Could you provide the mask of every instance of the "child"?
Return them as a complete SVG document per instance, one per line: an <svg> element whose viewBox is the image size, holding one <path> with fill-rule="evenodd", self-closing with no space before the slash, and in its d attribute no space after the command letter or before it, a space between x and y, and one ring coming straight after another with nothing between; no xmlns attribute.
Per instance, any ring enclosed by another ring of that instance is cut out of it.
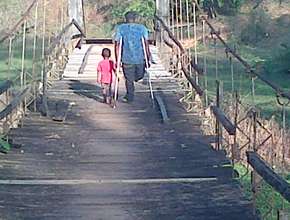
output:
<svg viewBox="0 0 290 220"><path fill-rule="evenodd" d="M114 63L111 59L110 61L111 53L110 49L106 48L105 47L102 51L103 60L98 63L97 71L98 73L98 78L97 82L101 84L103 92L103 102L109 104L111 104L111 98L112 94L111 90L113 79L113 72L115 71L114 64Z"/></svg>

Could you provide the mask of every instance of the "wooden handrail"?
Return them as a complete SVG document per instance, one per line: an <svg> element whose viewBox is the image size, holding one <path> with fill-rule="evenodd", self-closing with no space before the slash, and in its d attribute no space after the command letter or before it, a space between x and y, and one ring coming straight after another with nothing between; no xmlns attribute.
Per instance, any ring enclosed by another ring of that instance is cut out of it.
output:
<svg viewBox="0 0 290 220"><path fill-rule="evenodd" d="M169 38L176 44L179 49L181 53L181 55L185 54L185 50L181 43L179 41L174 35L171 30L170 30L162 19L156 15L155 16L155 17L161 24L164 29L168 34ZM185 76L191 85L195 90L199 96L201 96L203 95L203 91L199 85L193 80L189 73L189 72L185 66L185 65L182 61L182 70ZM173 48L173 44L171 47L171 44L168 42L164 42L168 45L169 43L169 47Z"/></svg>
<svg viewBox="0 0 290 220"><path fill-rule="evenodd" d="M86 36L85 32L77 22L75 19L72 19L72 23L78 30L82 36L82 37L86 37Z"/></svg>
<svg viewBox="0 0 290 220"><path fill-rule="evenodd" d="M272 187L278 192L289 202L290 202L290 184L280 176L272 170L256 152L247 152L247 158L248 162L257 173Z"/></svg>
<svg viewBox="0 0 290 220"><path fill-rule="evenodd" d="M0 113L0 120L1 120L9 115L12 111L16 109L16 108L20 103L24 101L25 98L29 92L31 88L29 85L28 87L27 87L14 98Z"/></svg>
<svg viewBox="0 0 290 220"><path fill-rule="evenodd" d="M191 85L195 90L199 96L202 96L203 94L203 90L201 88L190 75L189 70L188 72L184 66L182 66L182 70L186 78L189 82Z"/></svg>
<svg viewBox="0 0 290 220"><path fill-rule="evenodd" d="M157 19L160 23L164 29L168 34L169 38L177 45L181 52L181 53L185 53L185 50L181 43L178 41L172 32L167 26L165 23L159 16L155 15L155 19Z"/></svg>
<svg viewBox="0 0 290 220"><path fill-rule="evenodd" d="M0 40L0 44L4 42L4 41L12 36L13 36L14 32L25 22L25 20L29 15L31 11L38 1L39 0L34 0L32 3L27 9L19 20L11 29L11 30L7 31L9 32L3 36Z"/></svg>
<svg viewBox="0 0 290 220"><path fill-rule="evenodd" d="M231 135L235 135L236 133L236 126L232 123L221 109L216 106L211 106L211 109L216 118L223 126L230 136Z"/></svg>

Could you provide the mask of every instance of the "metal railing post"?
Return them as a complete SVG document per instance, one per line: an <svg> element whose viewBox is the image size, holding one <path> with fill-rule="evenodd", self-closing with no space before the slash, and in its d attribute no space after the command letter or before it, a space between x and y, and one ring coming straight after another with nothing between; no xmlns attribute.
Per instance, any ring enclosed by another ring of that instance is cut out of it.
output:
<svg viewBox="0 0 290 220"><path fill-rule="evenodd" d="M9 38L9 42L8 57L8 74L7 78L9 81L11 73L12 58L12 41L13 41L12 37Z"/></svg>
<svg viewBox="0 0 290 220"><path fill-rule="evenodd" d="M216 117L216 126L215 130L216 134L216 150L220 150L221 146L220 145L220 138L221 140L220 133L220 123L218 119ZM216 81L216 105L219 109L220 107L220 83L217 79Z"/></svg>
<svg viewBox="0 0 290 220"><path fill-rule="evenodd" d="M207 69L207 60L206 51L204 51L203 60L204 79L204 84L205 90L204 88L205 94L205 106L208 106L209 101L208 100L208 86ZM204 50L206 50L206 46L205 31L205 22L206 21L202 20L202 35Z"/></svg>
<svg viewBox="0 0 290 220"><path fill-rule="evenodd" d="M253 191L253 205L254 209L253 210L255 215L257 208L257 189L258 191L257 184L258 184L257 179L257 174L255 170L254 169L251 173L252 193ZM253 138L252 149L256 154L257 150L257 114L255 110L253 113L252 111L252 115L253 131Z"/></svg>
<svg viewBox="0 0 290 220"><path fill-rule="evenodd" d="M197 49L197 26L196 11L196 5L197 4L193 3L193 13L194 29L194 61L196 65L198 64ZM195 81L196 79L196 84L199 85L199 76L197 72L195 72L196 76Z"/></svg>
<svg viewBox="0 0 290 220"><path fill-rule="evenodd" d="M180 0L179 4L180 10L179 8L180 18L180 38L182 42L183 40L183 9L182 0Z"/></svg>
<svg viewBox="0 0 290 220"><path fill-rule="evenodd" d="M25 64L26 46L26 36L27 20L25 20L23 26L23 32L22 53L21 70L21 78L20 76L21 83L20 81L21 86L21 90L23 90L25 88L26 84L26 77ZM20 108L23 114L25 114L26 110L26 98L23 103L22 103Z"/></svg>
<svg viewBox="0 0 290 220"><path fill-rule="evenodd" d="M36 106L37 88L37 83L36 66L36 53L37 35L38 17L38 8L39 4L37 1L35 10L34 27L33 45L33 58L32 71L33 95L34 102L33 103L33 110L36 111L37 106Z"/></svg>
<svg viewBox="0 0 290 220"><path fill-rule="evenodd" d="M176 38L179 39L180 38L179 33L179 23L178 19L179 21L178 17L179 19L178 12L178 0L175 0L175 10L176 16L175 14L176 22Z"/></svg>
<svg viewBox="0 0 290 220"><path fill-rule="evenodd" d="M20 78L21 82L20 81L21 88L22 90L25 85L25 57L26 41L26 31L27 21L25 20L23 25L23 29L22 46L22 51L21 68L21 74Z"/></svg>

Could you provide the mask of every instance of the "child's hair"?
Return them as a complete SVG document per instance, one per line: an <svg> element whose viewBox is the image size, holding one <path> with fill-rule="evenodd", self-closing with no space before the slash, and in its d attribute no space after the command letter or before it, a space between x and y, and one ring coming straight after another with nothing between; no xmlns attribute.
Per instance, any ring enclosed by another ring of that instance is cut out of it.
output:
<svg viewBox="0 0 290 220"><path fill-rule="evenodd" d="M102 51L102 56L105 58L109 58L111 55L111 50L108 48L104 48Z"/></svg>

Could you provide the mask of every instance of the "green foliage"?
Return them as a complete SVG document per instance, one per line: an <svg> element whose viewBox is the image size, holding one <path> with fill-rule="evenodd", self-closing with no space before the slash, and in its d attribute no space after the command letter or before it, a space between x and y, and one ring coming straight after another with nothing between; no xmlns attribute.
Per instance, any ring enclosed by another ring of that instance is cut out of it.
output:
<svg viewBox="0 0 290 220"><path fill-rule="evenodd" d="M244 0L216 0L218 4L219 7L223 7L227 5L231 6L235 8L238 8L243 4Z"/></svg>
<svg viewBox="0 0 290 220"><path fill-rule="evenodd" d="M259 213L265 218L262 219L273 220L277 219L277 210L283 210L287 212L289 212L290 208L290 204L278 193L269 185L266 182L262 181L259 188L257 195L256 201L258 212ZM245 194L248 199L251 200L253 195L252 191L251 178L251 174L249 170L244 165L240 164L236 164L235 166L235 170L239 173L240 178L238 179L240 183L243 188ZM285 179L289 182L289 173ZM266 216L264 215L269 214Z"/></svg>
<svg viewBox="0 0 290 220"><path fill-rule="evenodd" d="M0 3L0 23L1 25L0 30L4 30L8 28L12 25L18 20L21 15L21 11L22 12L24 11L30 1L18 0L1 0Z"/></svg>
<svg viewBox="0 0 290 220"><path fill-rule="evenodd" d="M111 14L113 18L114 19L118 19L123 18L124 14L129 11L133 11L137 12L143 17L147 18L151 18L154 16L155 12L155 1L151 0L136 0L132 2L129 2L117 5L113 8Z"/></svg>
<svg viewBox="0 0 290 220"><path fill-rule="evenodd" d="M0 137L0 151L8 152L11 148L10 144L8 142L5 137L1 136L3 137Z"/></svg>
<svg viewBox="0 0 290 220"><path fill-rule="evenodd" d="M244 2L244 0L202 0L201 3L204 7L209 8L209 7L214 8L221 14L228 15L232 15L236 13L242 5Z"/></svg>
<svg viewBox="0 0 290 220"><path fill-rule="evenodd" d="M244 44L249 45L254 45L254 46L259 42L264 39L267 38L268 34L268 29L269 25L271 22L271 20L267 14L262 10L258 10L253 12L250 16L247 26L242 30L241 35L241 40Z"/></svg>

